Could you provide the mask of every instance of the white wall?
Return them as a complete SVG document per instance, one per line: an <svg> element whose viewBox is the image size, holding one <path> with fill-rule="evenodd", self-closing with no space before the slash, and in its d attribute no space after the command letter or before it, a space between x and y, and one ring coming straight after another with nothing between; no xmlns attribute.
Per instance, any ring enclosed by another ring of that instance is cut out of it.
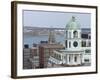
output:
<svg viewBox="0 0 100 80"><path fill-rule="evenodd" d="M11 10L10 12L11 8L10 9L11 2L10 4L11 0L0 0L0 80L14 80L10 78L11 58L11 47L10 49L11 45ZM34 79L35 80L100 80L100 73L96 74L80 75L69 76L53 77L37 78ZM32 1L36 1L49 2L59 3L76 4L90 5L100 5L100 1L98 0L30 0ZM98 42L99 40L98 44L99 46L97 47L100 47L100 37L99 35ZM98 26L98 34L100 34L100 33L99 29L100 29ZM34 80L32 79L34 78L30 78L27 80ZM100 67L100 64L98 64L98 67ZM97 55L99 55L98 57L100 57L100 55L100 54ZM100 62L100 58L99 58L98 62L99 60ZM100 25L100 24L98 25L99 27ZM98 9L100 10L100 8ZM100 13L100 11L98 12ZM100 17L99 15L98 17ZM22 80L24 80L23 78ZM100 19L99 20L100 22ZM100 69L99 70L100 72Z"/></svg>

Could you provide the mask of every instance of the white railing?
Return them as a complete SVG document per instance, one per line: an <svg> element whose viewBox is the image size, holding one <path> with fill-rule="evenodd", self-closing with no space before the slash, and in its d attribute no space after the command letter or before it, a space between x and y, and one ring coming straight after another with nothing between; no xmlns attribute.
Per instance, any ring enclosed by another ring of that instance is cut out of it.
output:
<svg viewBox="0 0 100 80"><path fill-rule="evenodd" d="M56 64L62 64L62 61L60 61L50 56L49 61Z"/></svg>

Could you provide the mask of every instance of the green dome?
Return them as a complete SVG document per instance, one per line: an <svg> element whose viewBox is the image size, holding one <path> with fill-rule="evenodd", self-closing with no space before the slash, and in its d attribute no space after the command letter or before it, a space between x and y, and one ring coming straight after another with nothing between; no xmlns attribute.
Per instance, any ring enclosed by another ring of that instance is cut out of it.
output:
<svg viewBox="0 0 100 80"><path fill-rule="evenodd" d="M79 24L76 20L74 16L72 16L72 18L70 22L66 25L66 29L69 30L67 29L72 30L80 29L80 25Z"/></svg>

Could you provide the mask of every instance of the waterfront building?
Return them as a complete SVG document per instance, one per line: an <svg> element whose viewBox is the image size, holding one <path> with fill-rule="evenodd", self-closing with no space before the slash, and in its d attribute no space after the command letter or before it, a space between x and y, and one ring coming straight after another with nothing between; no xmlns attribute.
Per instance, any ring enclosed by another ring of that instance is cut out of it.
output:
<svg viewBox="0 0 100 80"><path fill-rule="evenodd" d="M50 55L49 62L52 64L51 67L57 67L58 65L63 66L72 66L85 65L87 62L87 64L91 62L91 57L90 59L91 55L91 47L90 49L91 45L91 42L90 37L91 37L90 33L86 34L82 34L81 30L80 25L77 21L75 17L73 16L69 23L66 25L65 32L65 49L59 50L55 50L54 49L53 54L51 57ZM86 36L83 38L81 38L85 35L88 35L88 38L86 38Z"/></svg>

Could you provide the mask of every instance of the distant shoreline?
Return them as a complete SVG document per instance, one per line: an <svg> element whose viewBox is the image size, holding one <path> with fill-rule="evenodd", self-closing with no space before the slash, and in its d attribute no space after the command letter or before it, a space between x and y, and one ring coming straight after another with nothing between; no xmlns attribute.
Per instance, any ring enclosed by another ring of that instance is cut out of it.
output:
<svg viewBox="0 0 100 80"><path fill-rule="evenodd" d="M25 35L38 36L48 36L50 31L54 31L55 36L56 35L63 36L65 31L65 28L46 28L42 27L44 28L34 27L24 27L23 35L24 34ZM91 29L89 28L82 28L82 33L91 33Z"/></svg>

